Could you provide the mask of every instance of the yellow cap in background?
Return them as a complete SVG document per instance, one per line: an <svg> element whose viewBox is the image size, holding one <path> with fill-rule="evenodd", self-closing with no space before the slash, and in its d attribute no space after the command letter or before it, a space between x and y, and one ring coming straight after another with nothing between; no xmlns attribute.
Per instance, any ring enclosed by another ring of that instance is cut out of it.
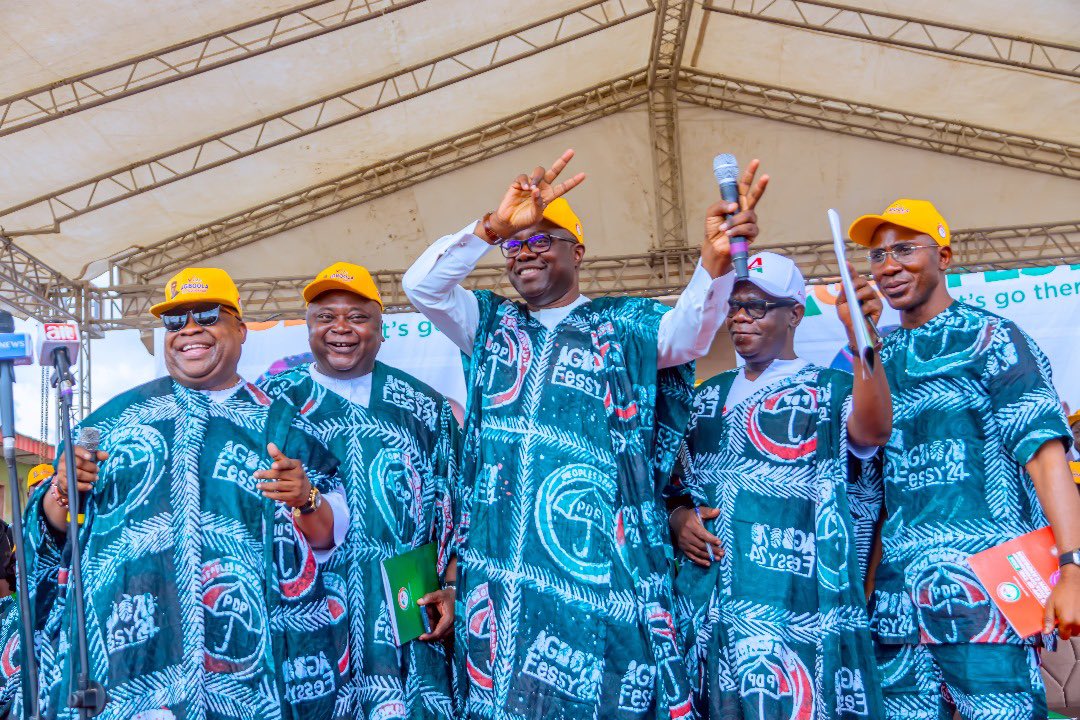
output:
<svg viewBox="0 0 1080 720"><path fill-rule="evenodd" d="M318 274L314 280L305 287L302 294L305 302L309 303L320 294L330 290L343 290L377 302L383 307L381 296L369 271L360 265L344 262L337 262L326 268Z"/></svg>
<svg viewBox="0 0 1080 720"><path fill-rule="evenodd" d="M584 245L582 226L578 217L564 197L559 197L547 205L543 213L543 218L568 231L575 237L578 243Z"/></svg>
<svg viewBox="0 0 1080 720"><path fill-rule="evenodd" d="M1068 416L1067 420L1069 425L1071 426L1079 422L1080 422L1080 410L1077 411Z"/></svg>
<svg viewBox="0 0 1080 720"><path fill-rule="evenodd" d="M237 287L227 272L218 268L185 268L172 277L165 286L165 301L154 305L149 310L156 318L170 310L181 305L197 303L215 303L232 308L237 314L242 316L239 294Z"/></svg>
<svg viewBox="0 0 1080 720"><path fill-rule="evenodd" d="M33 487L39 483L49 479L56 473L52 465L47 463L34 466L28 473L27 478L27 484L28 488Z"/></svg>
<svg viewBox="0 0 1080 720"><path fill-rule="evenodd" d="M947 223L930 201L911 199L899 199L891 204L879 215L864 215L853 222L848 231L849 238L857 244L870 247L874 233L879 226L886 223L906 228L928 235L940 246L950 246L951 235Z"/></svg>
<svg viewBox="0 0 1080 720"><path fill-rule="evenodd" d="M1070 461L1069 466L1072 473L1073 477L1075 483L1080 484L1080 461Z"/></svg>

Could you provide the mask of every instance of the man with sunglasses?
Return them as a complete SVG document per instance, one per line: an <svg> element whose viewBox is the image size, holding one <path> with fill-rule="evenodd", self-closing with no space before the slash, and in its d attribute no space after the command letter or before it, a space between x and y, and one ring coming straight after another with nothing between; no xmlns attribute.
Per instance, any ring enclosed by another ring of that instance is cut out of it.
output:
<svg viewBox="0 0 1080 720"><path fill-rule="evenodd" d="M965 561L969 556L1046 525L1049 518L1061 556L1060 579L1047 600L1044 631L1066 638L1080 631L1080 500L1065 461L1069 433L1046 358L1034 342L1011 321L952 299L945 274L953 259L948 225L930 202L901 198L879 215L862 216L848 230L852 240L869 248L870 271L889 304L900 312L901 326L883 340L882 359L892 393L894 416L892 435L884 450L885 520L881 530L882 555L874 581L872 619L883 682L886 718L951 718L954 706L965 720L1045 718L1047 713L1036 648L1043 638L1019 638L990 598L999 588L984 588Z"/></svg>
<svg viewBox="0 0 1080 720"><path fill-rule="evenodd" d="M334 489L336 479L305 473L306 458L287 457L279 447L305 448L290 437L297 412L285 402L276 403L236 373L246 332L236 285L222 269L187 268L168 281L164 301L150 308L165 326L164 353L169 374L119 395L88 416L79 426L100 431L100 451L75 448L78 488L87 495L80 537L91 677L106 688L109 717L139 717L152 710L164 717L212 717L219 720L332 719L345 651L343 600L327 594L312 548L332 548L338 522L349 523L320 498ZM42 711L46 717L69 717L72 600L62 561L68 518L77 501L67 497L65 462L61 460L52 483L44 483L29 499L26 525L31 556L31 603L36 607Z"/></svg>
<svg viewBox="0 0 1080 720"><path fill-rule="evenodd" d="M323 270L303 290L310 347L315 360L269 378L263 387L271 397L283 399L299 410L301 440L316 445L345 486L354 524L326 568L347 604L350 645L348 676L336 704L351 718L453 718L454 714L449 651L442 642L451 634L454 620L455 561L450 557L452 528L450 486L458 440L457 423L445 398L413 377L375 359L383 341L382 298L369 272L357 264L337 262ZM398 647L389 622L394 609L387 604L382 572L382 561L434 541L437 545L437 570L445 586L417 601L431 610L432 631Z"/></svg>
<svg viewBox="0 0 1080 720"><path fill-rule="evenodd" d="M880 717L881 702L848 488L861 466L849 454L868 460L889 437L891 414L888 386L879 362L870 370L856 357L854 374L816 366L796 356L793 338L805 312L806 285L793 260L767 251L750 257L748 280L737 283L728 302L727 329L744 365L713 377L698 387L681 464L683 491L669 517L673 538L681 551L676 583L677 615L695 685L694 702L699 717L765 720L778 717ZM879 317L882 305L865 279L858 278L859 298L870 319ZM854 344L850 321L846 321L850 345Z"/></svg>
<svg viewBox="0 0 1080 720"><path fill-rule="evenodd" d="M705 354L723 317L723 306L733 281L727 235L757 236L754 206L768 179L753 184L755 161L741 180L747 211L719 202L709 209L701 264L673 310L653 300L624 297L586 298L579 290L579 267L586 251L583 226L562 195L584 180L583 173L558 184L557 178L574 154L569 150L548 169L515 178L496 209L458 233L437 241L407 272L402 285L414 304L469 357L469 397L465 415L461 481L457 646L465 694L463 711L471 718L682 717L690 712L690 688L676 645L672 613L670 549L662 497L689 412L693 360ZM506 259L506 275L524 302L483 291L472 293L459 286L490 248L497 245Z"/></svg>

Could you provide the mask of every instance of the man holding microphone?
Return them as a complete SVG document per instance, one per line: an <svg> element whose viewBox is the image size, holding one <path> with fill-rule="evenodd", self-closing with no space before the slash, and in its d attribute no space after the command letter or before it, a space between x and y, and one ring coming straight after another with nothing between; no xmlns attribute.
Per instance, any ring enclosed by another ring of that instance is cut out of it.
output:
<svg viewBox="0 0 1080 720"><path fill-rule="evenodd" d="M296 413L284 402L271 407L271 398L236 374L246 332L237 288L224 270L190 267L169 280L163 301L150 309L165 327L164 353L169 375L121 394L90 414L79 426L99 430L102 450L75 447L78 488L87 495L80 535L91 678L104 686L108 699L103 718L134 718L153 711L157 719L200 717L217 720L334 719L339 657L345 648L342 622L331 614L312 548L333 548L336 524L349 522L333 478L306 474L302 460L282 454ZM55 477L30 496L26 524L30 554L31 601L36 606L42 713L59 719L78 716L66 703L76 681L71 672L73 601L62 562L69 512L75 512L78 499L67 497L65 461L61 459ZM4 646L4 660L14 663L11 642Z"/></svg>

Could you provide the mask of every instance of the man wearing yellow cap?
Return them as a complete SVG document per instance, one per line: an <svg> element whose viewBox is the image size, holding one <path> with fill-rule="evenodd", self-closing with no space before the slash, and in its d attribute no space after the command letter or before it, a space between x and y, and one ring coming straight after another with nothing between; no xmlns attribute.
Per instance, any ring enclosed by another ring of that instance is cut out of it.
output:
<svg viewBox="0 0 1080 720"><path fill-rule="evenodd" d="M998 588L984 588L966 562L968 556L1050 523L1054 531L1062 565L1060 580L1047 601L1045 633L1050 634L1056 624L1063 638L1080 632L1080 501L1064 457L1069 433L1047 360L1036 344L1011 321L956 301L948 294L945 274L953 258L948 225L930 202L901 198L879 215L862 216L848 230L852 240L867 247L872 275L890 305L900 311L901 327L885 338L881 356L891 390L894 413L893 433L884 450L885 520L881 532L882 558L876 572L872 621L882 675L887 718L946 718L956 709L965 720L1046 718L1045 693L1037 666L1037 638L1019 638L990 599Z"/></svg>
<svg viewBox="0 0 1080 720"><path fill-rule="evenodd" d="M304 445L295 441L296 411L286 403L277 403L236 373L246 333L236 286L223 270L190 267L169 280L163 301L150 310L165 326L164 353L169 375L123 393L89 415L79 426L100 431L100 451L75 448L79 490L89 494L80 536L91 675L109 695L105 717L134 718L152 710L163 718L333 720L341 657L346 653L342 601L326 591L312 548L330 548L334 541L334 516L320 494L331 490L332 477L305 473ZM53 482L40 484L28 500L27 547L34 548L29 569L39 642L41 703L45 716L70 718L72 597L61 558L72 500L66 495L65 462L61 459ZM287 456L278 448L288 446L297 455Z"/></svg>
<svg viewBox="0 0 1080 720"><path fill-rule="evenodd" d="M568 150L549 169L516 178L495 209L457 234L440 239L407 271L402 284L411 301L470 358L461 478L457 648L464 688L464 712L472 718L687 717L692 713L689 682L677 648L672 613L671 551L662 495L690 412L692 361L706 353L726 313L726 301L734 284L727 234L752 238L758 234L753 208L768 178L751 188L753 171L742 178L748 209L725 223L722 215L739 209L719 202L709 210L700 266L674 309L649 299L622 297L587 298L580 293L579 268L586 249L582 224L562 195L584 180L584 174L556 182L574 152ZM524 303L486 291L470 293L459 285L495 244L505 258L507 276Z"/></svg>
<svg viewBox="0 0 1080 720"><path fill-rule="evenodd" d="M452 630L454 592L451 587L425 596L420 601L431 609L432 631L398 648L393 634L382 574L382 561L431 542L437 543L437 569L445 583L452 586L456 571L449 557L452 523L448 478L453 471L456 425L446 399L420 381L375 359L382 342L382 300L368 270L344 261L326 268L303 290L310 347L315 361L268 378L264 386L267 393L296 407L305 439L321 448L325 461L344 482L353 524L328 566L329 574L347 600L349 643L347 678L336 705L350 718L453 718L449 656L442 642Z"/></svg>

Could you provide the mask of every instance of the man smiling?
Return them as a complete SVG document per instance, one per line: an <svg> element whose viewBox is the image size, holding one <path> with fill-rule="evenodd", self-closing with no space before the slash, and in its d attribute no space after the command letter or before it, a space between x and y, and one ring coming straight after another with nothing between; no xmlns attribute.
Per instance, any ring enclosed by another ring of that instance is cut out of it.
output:
<svg viewBox="0 0 1080 720"><path fill-rule="evenodd" d="M580 174L558 184L556 180L574 154L569 150L548 169L516 177L495 209L457 234L438 240L406 273L402 285L413 303L470 358L461 479L458 630L456 644L468 718L571 720L586 717L670 718L690 714L690 687L676 647L672 613L670 552L661 489L666 483L689 412L691 361L705 354L720 323L732 280L728 234L754 238L758 232L752 207L765 187L766 177L751 189L754 162L742 182L748 208L727 223L723 215L739 208L719 202L709 209L700 265L674 309L640 297L587 298L580 293L579 270L586 249L583 225L562 195L584 180ZM459 286L486 252L497 244L506 261L506 275L524 302L483 291L472 293Z"/></svg>
<svg viewBox="0 0 1080 720"><path fill-rule="evenodd" d="M341 587L347 600L349 632L349 676L336 705L348 718L453 718L449 657L441 642L453 627L455 561L448 557L452 525L448 481L452 473L457 426L447 402L439 394L414 378L375 360L382 341L382 299L367 269L344 261L324 269L304 290L309 342L315 361L270 378L265 385L266 392L297 407L304 440L321 448L326 473L334 471L344 481L353 523L328 568L334 584ZM399 649L394 642L381 574L381 561L430 542L439 542L439 568L446 587L419 600L433 610L433 631Z"/></svg>
<svg viewBox="0 0 1080 720"><path fill-rule="evenodd" d="M288 457L278 447L303 448L289 437L294 412L239 377L236 369L246 335L237 288L224 270L189 267L168 282L165 300L150 309L164 324L167 376L121 394L87 417L79 427L99 430L102 449L95 453L76 447L78 489L90 494L81 531L91 677L103 685L109 698L104 717L131 718L152 711L162 719L201 717L217 720L332 718L345 635L324 588L311 547L331 549L338 517L320 497L332 489L329 476L308 476L300 459ZM31 600L37 608L42 706L45 717L74 717L66 705L73 679L70 672L72 602L61 559L71 501L66 493L64 460L60 461L56 477L30 497L26 527L31 554Z"/></svg>
<svg viewBox="0 0 1080 720"><path fill-rule="evenodd" d="M675 590L680 628L685 633L689 666L695 675L695 705L700 718L762 720L779 717L880 717L881 700L848 495L852 467L848 451L868 460L887 439L891 425L889 391L879 362L871 371L856 357L855 375L814 365L796 356L793 338L805 312L806 285L794 261L765 251L749 259L749 279L736 284L729 302L727 328L744 365L709 379L697 388L686 444L683 479L695 507L675 507L669 517L673 535L688 562L681 558ZM864 278L858 278L859 298L872 320L880 314L881 304ZM844 319L850 344L855 344L850 319ZM785 684L792 692L775 692Z"/></svg>
<svg viewBox="0 0 1080 720"><path fill-rule="evenodd" d="M881 356L892 394L895 423L884 452L885 520L881 533L882 557L876 573L872 620L882 675L886 719L951 717L953 705L965 720L1045 718L1047 712L1036 648L1040 638L1021 639L1010 627L966 562L968 556L1048 524L1052 525L1062 565L1059 581L1047 600L1044 632L1050 634L1056 625L1063 639L1080 632L1080 517L1080 501L1064 456L1070 437L1046 356L1013 322L954 300L947 291L946 272L953 259L949 226L930 202L901 198L877 215L859 217L848 231L852 240L867 247L872 275L891 306L900 311L901 327L886 337Z"/></svg>

